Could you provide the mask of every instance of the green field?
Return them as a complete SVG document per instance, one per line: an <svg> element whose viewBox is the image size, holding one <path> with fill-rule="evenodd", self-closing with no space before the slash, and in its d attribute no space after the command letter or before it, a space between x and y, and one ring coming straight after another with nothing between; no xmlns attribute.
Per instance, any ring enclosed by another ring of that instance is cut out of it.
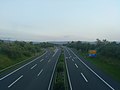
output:
<svg viewBox="0 0 120 90"><path fill-rule="evenodd" d="M109 58L101 56L97 56L96 58L92 58L88 57L86 53L80 53L81 56L92 63L97 67L103 71L105 73L109 75L114 79L120 82L120 60L111 58L107 57Z"/></svg>

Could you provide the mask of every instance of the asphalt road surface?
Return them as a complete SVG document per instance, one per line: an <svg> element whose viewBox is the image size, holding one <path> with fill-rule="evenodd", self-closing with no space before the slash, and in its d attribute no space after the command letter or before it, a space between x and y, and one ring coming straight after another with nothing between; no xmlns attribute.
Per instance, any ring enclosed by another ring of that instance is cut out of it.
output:
<svg viewBox="0 0 120 90"><path fill-rule="evenodd" d="M51 85L54 72L56 64L61 52L60 48L56 48L55 52L54 53L49 50L45 51L47 52L42 55L43 56L38 57L35 59L31 61L16 69L15 70L8 73L4 72L5 73L0 74L0 90L49 90Z"/></svg>
<svg viewBox="0 0 120 90"><path fill-rule="evenodd" d="M92 65L85 60L80 59L79 55L76 54L75 51L71 50L70 48L64 47L65 61L67 66L67 70L68 78L70 86L70 90L120 90L120 84L116 82L115 82L108 77L109 76L104 75L104 73L100 73L99 70L94 67L92 67Z"/></svg>
<svg viewBox="0 0 120 90"><path fill-rule="evenodd" d="M53 53L51 50L47 50L44 54L29 62L14 70L5 72L1 74L0 75L0 90L50 90L50 86L52 85L52 82L56 65L61 52L61 50L60 48L56 48L56 49ZM70 90L120 90L120 84L113 80L108 76L101 72L95 67L90 63L83 59L81 59L77 53L69 48L65 47L63 47L64 49L65 60L67 71L68 79L70 87Z"/></svg>

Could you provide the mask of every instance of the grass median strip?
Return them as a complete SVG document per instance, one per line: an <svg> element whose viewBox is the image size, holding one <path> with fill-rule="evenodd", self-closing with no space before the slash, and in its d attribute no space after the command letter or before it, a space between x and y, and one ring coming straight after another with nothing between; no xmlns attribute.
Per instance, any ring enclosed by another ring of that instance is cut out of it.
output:
<svg viewBox="0 0 120 90"><path fill-rule="evenodd" d="M64 56L63 52L62 50L62 54L61 54L57 64L55 73L54 78L53 85L53 89L51 90L69 90L68 87L68 83L66 70Z"/></svg>

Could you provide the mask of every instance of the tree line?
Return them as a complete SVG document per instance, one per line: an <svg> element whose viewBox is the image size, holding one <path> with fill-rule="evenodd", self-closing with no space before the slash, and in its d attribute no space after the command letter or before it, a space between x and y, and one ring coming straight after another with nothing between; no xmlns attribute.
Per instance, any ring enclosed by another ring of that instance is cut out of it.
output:
<svg viewBox="0 0 120 90"><path fill-rule="evenodd" d="M89 50L96 50L97 51L97 55L100 56L102 56L112 58L120 59L120 43L118 43L114 41L115 42L110 42L105 39L103 40L96 39L95 43L94 44L88 43L90 42L85 42L79 41L75 42L73 41L66 44L66 46L71 47L69 48L74 48L78 50L83 53L88 53Z"/></svg>
<svg viewBox="0 0 120 90"><path fill-rule="evenodd" d="M4 55L10 58L15 58L13 59L17 58L24 57L22 56L28 57L40 52L42 52L40 51L44 48L51 47L53 46L53 44L46 42L40 43L36 43L36 44L32 42L17 41L9 41L7 42L3 40L0 40L0 54Z"/></svg>

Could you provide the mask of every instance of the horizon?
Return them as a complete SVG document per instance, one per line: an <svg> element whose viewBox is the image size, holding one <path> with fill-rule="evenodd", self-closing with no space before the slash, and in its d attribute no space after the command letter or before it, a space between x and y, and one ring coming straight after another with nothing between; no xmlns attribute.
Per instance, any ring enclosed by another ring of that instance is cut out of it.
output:
<svg viewBox="0 0 120 90"><path fill-rule="evenodd" d="M16 40L4 39L0 39L0 40L14 42L14 41L25 42L30 42L39 43L40 42L40 43L44 42L55 43L60 43L73 42L71 41L75 42L79 41L82 42L86 42L93 43L97 41L97 40L89 41L85 40L87 41L79 40L74 40L62 41L64 40L59 41L38 41L26 40ZM120 41L108 40L106 41L111 42L115 42L120 43ZM99 40L104 41L102 40L106 40L107 39L103 39L101 40L100 38Z"/></svg>

